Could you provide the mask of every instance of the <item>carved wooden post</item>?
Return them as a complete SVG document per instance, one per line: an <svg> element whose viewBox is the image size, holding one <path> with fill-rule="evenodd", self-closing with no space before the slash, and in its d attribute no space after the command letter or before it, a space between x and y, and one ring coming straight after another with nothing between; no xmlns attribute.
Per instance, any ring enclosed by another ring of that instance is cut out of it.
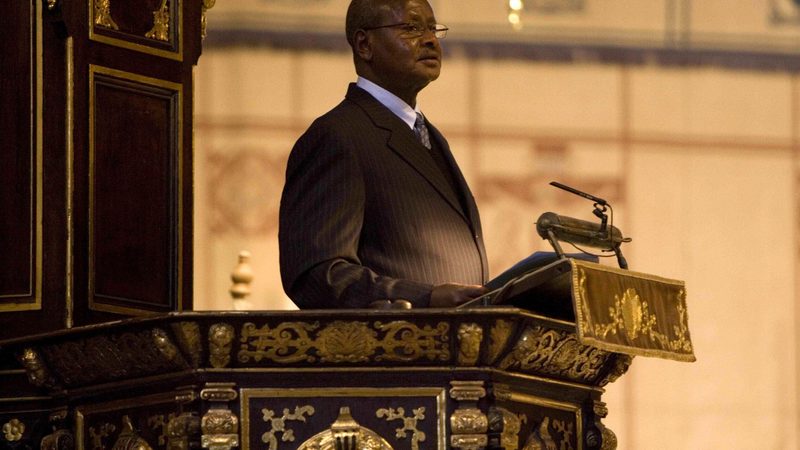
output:
<svg viewBox="0 0 800 450"><path fill-rule="evenodd" d="M201 428L202 432L201 443L202 447L212 450L228 450L239 446L238 418L230 409L229 402L235 400L238 396L234 383L207 383L206 388L201 391L201 399L210 402L211 405L201 420Z"/></svg>
<svg viewBox="0 0 800 450"><path fill-rule="evenodd" d="M452 414L450 418L451 434L450 444L452 448L458 448L466 450L477 450L484 449L488 443L488 417L477 406L477 401L487 395L482 381L451 381L450 397L458 402L458 407Z"/></svg>

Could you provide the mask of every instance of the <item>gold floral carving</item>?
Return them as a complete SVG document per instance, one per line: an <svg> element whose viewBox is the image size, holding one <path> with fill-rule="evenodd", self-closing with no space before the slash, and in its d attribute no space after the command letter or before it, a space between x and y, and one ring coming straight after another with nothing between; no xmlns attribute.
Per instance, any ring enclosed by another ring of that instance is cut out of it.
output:
<svg viewBox="0 0 800 450"><path fill-rule="evenodd" d="M25 431L25 424L16 418L13 418L8 422L3 425L2 429L4 436L7 441L13 442L20 441Z"/></svg>
<svg viewBox="0 0 800 450"><path fill-rule="evenodd" d="M172 329L178 344L188 357L192 367L198 367L202 357L202 346L198 322L186 322L178 322L172 324Z"/></svg>
<svg viewBox="0 0 800 450"><path fill-rule="evenodd" d="M447 361L450 357L448 342L449 323L441 322L435 327L427 325L421 327L408 321L397 321L386 323L377 321L372 324L356 321L334 321L320 329L320 322L283 322L272 328L268 324L259 328L253 323L244 324L241 331L241 346L237 357L240 362L263 361L285 364L298 362L347 363L377 361L415 361L421 359Z"/></svg>
<svg viewBox="0 0 800 450"><path fill-rule="evenodd" d="M553 420L552 423L553 430L561 436L560 444L558 448L565 450L574 450L574 447L572 445L572 438L574 434L574 423L560 420Z"/></svg>
<svg viewBox="0 0 800 450"><path fill-rule="evenodd" d="M615 381L627 372L633 360L633 356L620 353L615 355L614 364L607 375L599 381L598 385L602 387Z"/></svg>
<svg viewBox="0 0 800 450"><path fill-rule="evenodd" d="M424 442L426 438L426 433L417 429L418 422L425 419L425 406L412 410L413 416L405 417L405 411L403 407L398 407L397 409L391 408L382 408L377 410L375 415L379 418L386 417L386 421L401 420L403 424L402 428L397 428L395 436L399 439L405 439L408 431L412 433L411 440L411 450L419 450L419 442Z"/></svg>
<svg viewBox="0 0 800 450"><path fill-rule="evenodd" d="M94 21L95 25L118 30L119 28L112 18L110 9L111 7L110 0L94 0Z"/></svg>
<svg viewBox="0 0 800 450"><path fill-rule="evenodd" d="M167 0L162 0L160 8L153 12L154 20L154 24L151 30L146 33L144 37L164 41L169 41L169 29L170 15Z"/></svg>
<svg viewBox="0 0 800 450"><path fill-rule="evenodd" d="M306 415L311 416L315 413L314 407L309 405L303 406L295 406L293 413L288 408L284 408L282 416L277 417L274 411L266 408L262 409L263 421L269 423L270 427L267 432L263 433L261 438L264 443L269 445L270 450L278 450L278 441L276 434L281 432L281 442L295 442L294 430L286 427L286 421L297 421L306 422Z"/></svg>
<svg viewBox="0 0 800 450"><path fill-rule="evenodd" d="M230 354L232 346L232 342L234 337L234 330L231 325L224 323L213 324L209 329L209 356L212 367L217 368L225 368L230 362Z"/></svg>
<svg viewBox="0 0 800 450"><path fill-rule="evenodd" d="M489 335L489 341L487 354L486 358L489 363L493 363L505 346L513 330L513 322L508 320L499 319L494 324L490 330Z"/></svg>
<svg viewBox="0 0 800 450"><path fill-rule="evenodd" d="M54 381L47 369L44 362L38 352L32 348L25 348L21 354L19 359L21 364L25 368L29 382L33 385L39 387L53 387Z"/></svg>
<svg viewBox="0 0 800 450"><path fill-rule="evenodd" d="M141 437L135 431L129 416L125 415L122 419L123 423L122 431L116 441L111 450L152 450L152 447Z"/></svg>
<svg viewBox="0 0 800 450"><path fill-rule="evenodd" d="M485 433L488 429L488 417L480 410L476 408L460 408L453 412L450 418L451 431L455 434L470 434Z"/></svg>
<svg viewBox="0 0 800 450"><path fill-rule="evenodd" d="M388 442L375 432L367 428L361 426L353 419L349 407L345 407L340 408L339 415L335 422L326 430L314 436L306 441L297 448L299 450L394 450Z"/></svg>
<svg viewBox="0 0 800 450"><path fill-rule="evenodd" d="M207 11L212 8L215 4L216 0L202 0L201 11L201 38L204 39L207 34Z"/></svg>
<svg viewBox="0 0 800 450"><path fill-rule="evenodd" d="M378 347L377 332L369 328L365 322L343 321L335 321L318 333L316 343L322 362L331 362L335 363L346 362L352 363L367 362L374 353Z"/></svg>
<svg viewBox="0 0 800 450"><path fill-rule="evenodd" d="M497 408L502 416L501 447L505 450L517 450L519 447L519 435L523 423L527 423L528 419L526 414L515 414L504 408Z"/></svg>
<svg viewBox="0 0 800 450"><path fill-rule="evenodd" d="M525 329L512 351L501 361L500 366L503 370L514 369L551 375L559 375L575 381L593 381L611 354L590 346L580 344L574 334L566 331L550 329L539 326L535 326Z"/></svg>
<svg viewBox="0 0 800 450"><path fill-rule="evenodd" d="M459 365L465 366L474 365L478 359L480 351L480 347L483 337L483 329L478 325L474 323L462 323L459 327L457 335L459 342L459 346L458 361Z"/></svg>
<svg viewBox="0 0 800 450"><path fill-rule="evenodd" d="M176 346L174 345L165 331L157 328L152 330L152 335L155 346L168 361L174 361L180 358L179 352Z"/></svg>

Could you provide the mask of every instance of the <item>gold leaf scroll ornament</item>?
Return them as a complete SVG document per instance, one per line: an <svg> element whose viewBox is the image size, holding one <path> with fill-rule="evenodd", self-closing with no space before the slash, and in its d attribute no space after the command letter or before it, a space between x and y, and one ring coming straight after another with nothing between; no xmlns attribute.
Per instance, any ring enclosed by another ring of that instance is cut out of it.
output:
<svg viewBox="0 0 800 450"><path fill-rule="evenodd" d="M151 30L146 33L144 37L164 41L169 41L169 27L170 15L167 3L167 0L162 0L160 8L153 12L154 20L154 24Z"/></svg>

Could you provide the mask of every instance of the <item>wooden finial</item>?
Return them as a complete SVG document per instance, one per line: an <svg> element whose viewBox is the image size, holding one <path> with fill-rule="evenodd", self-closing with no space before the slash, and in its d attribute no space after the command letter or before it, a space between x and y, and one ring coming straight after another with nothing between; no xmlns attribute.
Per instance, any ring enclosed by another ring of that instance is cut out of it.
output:
<svg viewBox="0 0 800 450"><path fill-rule="evenodd" d="M247 251L241 251L238 256L238 262L231 275L231 279L234 283L230 289L230 293L234 301L245 299L251 292L250 284L253 279L253 272L250 263L251 254Z"/></svg>

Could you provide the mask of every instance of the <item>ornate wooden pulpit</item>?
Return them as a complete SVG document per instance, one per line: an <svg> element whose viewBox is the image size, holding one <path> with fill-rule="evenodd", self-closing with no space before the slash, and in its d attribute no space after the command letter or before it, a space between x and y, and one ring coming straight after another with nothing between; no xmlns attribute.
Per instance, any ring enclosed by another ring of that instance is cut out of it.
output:
<svg viewBox="0 0 800 450"><path fill-rule="evenodd" d="M192 284L192 70L199 56L206 11L215 0L16 0L3 5L0 66L17 74L0 83L0 106L8 113L0 123L0 172L2 180L0 239L0 449L296 449L313 450L410 449L530 449L591 450L616 448L616 438L600 421L608 412L601 398L604 386L625 373L635 355L693 360L682 283L570 260L559 261L552 276L533 275L503 293L509 302L450 310L354 310L283 312L190 312Z"/></svg>

